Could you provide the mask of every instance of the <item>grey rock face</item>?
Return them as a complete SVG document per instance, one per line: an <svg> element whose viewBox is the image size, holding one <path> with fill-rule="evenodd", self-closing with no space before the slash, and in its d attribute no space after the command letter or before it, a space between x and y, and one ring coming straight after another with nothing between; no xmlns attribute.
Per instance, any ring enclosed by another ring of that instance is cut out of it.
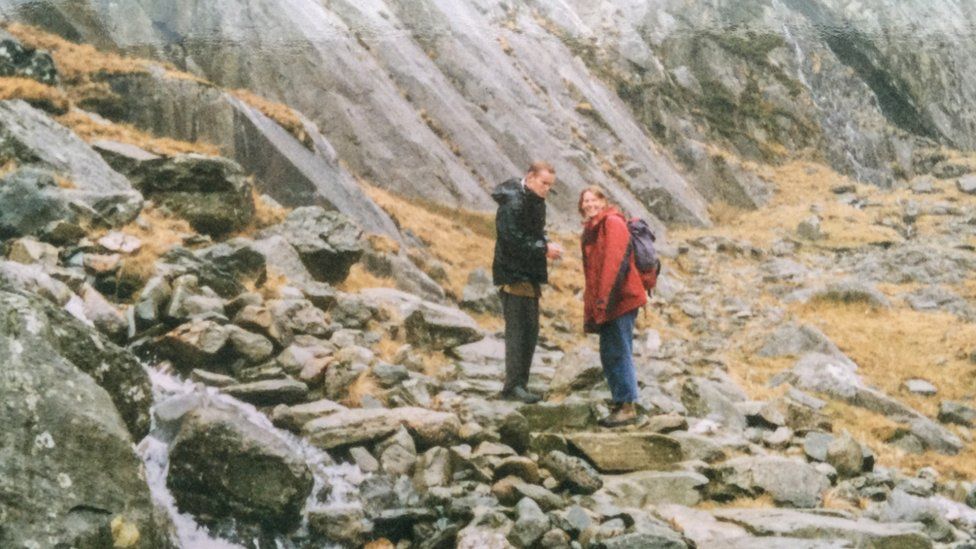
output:
<svg viewBox="0 0 976 549"><path fill-rule="evenodd" d="M968 406L961 403L949 401L944 401L940 403L938 420L947 423L953 423L969 427L976 425L976 409Z"/></svg>
<svg viewBox="0 0 976 549"><path fill-rule="evenodd" d="M286 531L298 523L301 509L312 487L312 476L303 460L279 439L231 412L213 408L198 408L187 415L171 448L167 485L172 491L180 509L202 518L232 517L246 522L257 523L279 531Z"/></svg>
<svg viewBox="0 0 976 549"><path fill-rule="evenodd" d="M76 203L89 212L93 220L116 225L130 221L138 214L142 206L142 197L123 176L111 169L100 156L72 132L21 100L11 101L0 101L0 158L3 162L14 161L20 165L44 169L64 178L66 188L59 188L57 197L63 205ZM52 189L48 189L45 195L49 197L47 203L50 210Z"/></svg>
<svg viewBox="0 0 976 549"><path fill-rule="evenodd" d="M359 260L363 252L361 239L363 231L344 215L337 212L331 212L315 206L295 208L281 224L262 231L259 237L264 238L276 235L280 235L294 247L306 268L315 280L332 283L340 282L345 279L352 265Z"/></svg>
<svg viewBox="0 0 976 549"><path fill-rule="evenodd" d="M633 473L605 477L605 485L602 493L606 493L617 506L641 508L653 505L672 504L694 506L702 500L702 488L709 482L707 477L698 473L679 471L672 472L642 471Z"/></svg>
<svg viewBox="0 0 976 549"><path fill-rule="evenodd" d="M109 393L78 367L82 362L59 349L58 337L76 336L93 359L101 353L94 345L111 345L92 330L82 326L62 327L75 322L62 317L38 299L0 290L0 398L7 404L0 408L0 489L6 496L0 504L0 546L23 547L38 543L96 547L113 545L112 521L139 530L138 548L169 547L165 526L156 515L147 485L141 475L141 463L134 452L132 436ZM137 436L144 434L149 425L136 423ZM119 372L114 368L101 378L102 382ZM108 353L100 356L117 365Z"/></svg>
<svg viewBox="0 0 976 549"><path fill-rule="evenodd" d="M422 448L438 445L448 444L454 441L460 428L460 422L454 414L433 411L421 408L404 407L392 409L353 409L341 411L306 423L303 427L303 433L307 435L312 443L324 449L328 449L372 441L388 436L404 425Z"/></svg>

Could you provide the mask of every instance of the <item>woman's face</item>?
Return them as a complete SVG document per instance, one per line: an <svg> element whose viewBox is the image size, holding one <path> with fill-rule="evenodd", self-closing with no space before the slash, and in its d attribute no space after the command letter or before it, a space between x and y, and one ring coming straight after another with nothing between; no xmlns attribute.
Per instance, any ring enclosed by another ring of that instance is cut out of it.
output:
<svg viewBox="0 0 976 549"><path fill-rule="evenodd" d="M606 200L595 195L594 193L588 191L584 193L581 204L584 217L588 219L593 217L601 211L608 205Z"/></svg>

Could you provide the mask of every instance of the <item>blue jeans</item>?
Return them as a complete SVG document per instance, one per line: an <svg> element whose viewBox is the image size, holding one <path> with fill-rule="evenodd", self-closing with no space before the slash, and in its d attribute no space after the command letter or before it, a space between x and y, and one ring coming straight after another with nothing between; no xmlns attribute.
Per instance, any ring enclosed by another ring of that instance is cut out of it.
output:
<svg viewBox="0 0 976 549"><path fill-rule="evenodd" d="M611 393L614 402L619 404L636 402L638 398L638 389L632 354L633 340L633 332L637 315L639 310L634 310L602 325L599 334L600 352L601 362Z"/></svg>

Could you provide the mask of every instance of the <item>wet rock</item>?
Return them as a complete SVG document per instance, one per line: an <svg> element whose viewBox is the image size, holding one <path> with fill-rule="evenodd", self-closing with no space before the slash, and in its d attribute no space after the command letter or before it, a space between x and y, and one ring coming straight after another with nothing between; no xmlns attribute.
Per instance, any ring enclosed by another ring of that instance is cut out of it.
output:
<svg viewBox="0 0 976 549"><path fill-rule="evenodd" d="M274 426L294 432L299 432L304 424L314 419L346 410L348 408L330 400L322 399L311 402L290 406L281 405L274 408L271 418Z"/></svg>
<svg viewBox="0 0 976 549"><path fill-rule="evenodd" d="M926 396L933 396L938 392L937 388L930 382L925 379L907 379L903 384L903 388L911 393Z"/></svg>
<svg viewBox="0 0 976 549"><path fill-rule="evenodd" d="M225 327L211 320L195 320L176 328L158 339L156 343L156 350L160 357L171 360L176 367L182 371L188 372L194 368L209 369L219 368L225 363L228 356L228 350L229 332Z"/></svg>
<svg viewBox="0 0 976 549"><path fill-rule="evenodd" d="M224 392L242 401L259 406L273 406L281 404L288 405L305 401L308 394L308 387L304 383L290 379L279 379L277 380L267 380L233 385L222 388Z"/></svg>
<svg viewBox="0 0 976 549"><path fill-rule="evenodd" d="M523 498L515 505L516 521L507 537L517 547L531 547L550 529L550 520L535 501L529 498Z"/></svg>
<svg viewBox="0 0 976 549"><path fill-rule="evenodd" d="M299 523L303 505L312 488L312 476L302 458L276 436L258 427L232 412L214 408L200 408L187 415L171 448L167 485L173 493L179 508L200 518L232 517L245 522L257 523L277 531L287 531Z"/></svg>
<svg viewBox="0 0 976 549"><path fill-rule="evenodd" d="M714 511L712 514L721 521L743 526L756 536L783 536L810 539L824 538L843 539L855 545L900 548L925 548L932 547L932 543L922 531L919 523L903 523L883 524L864 518L854 519L809 513L795 510L779 509L738 509Z"/></svg>
<svg viewBox="0 0 976 549"><path fill-rule="evenodd" d="M825 461L835 468L840 476L845 478L860 475L864 469L864 453L861 445L848 434L844 434L834 438L828 443Z"/></svg>
<svg viewBox="0 0 976 549"><path fill-rule="evenodd" d="M53 267L57 265L58 261L58 249L50 244L42 242L32 238L19 238L7 244L7 258L12 261L24 264L38 264L47 267Z"/></svg>
<svg viewBox="0 0 976 549"><path fill-rule="evenodd" d="M976 175L971 174L965 176L958 179L956 183L957 189L961 192L968 194L976 194Z"/></svg>
<svg viewBox="0 0 976 549"><path fill-rule="evenodd" d="M959 402L947 401L940 402L938 420L944 423L951 423L971 427L976 426L976 409L970 407Z"/></svg>
<svg viewBox="0 0 976 549"><path fill-rule="evenodd" d="M124 372L119 357L124 353L95 332L38 298L0 290L0 399L0 429L4 441L0 446L0 491L6 495L0 506L0 545L7 547L39 546L36 540L45 540L45 544L69 546L113 546L111 523L126 524L140 533L130 548L169 547L165 524L156 511L142 472L142 464L133 450L135 437L142 438L148 429L149 383L121 385L118 378ZM131 404L137 390L146 391L140 413L118 398L124 394ZM59 349L61 337L75 339L70 350ZM107 389L123 389L113 397ZM141 370L139 363L130 357L133 366ZM131 372L145 377L145 371Z"/></svg>
<svg viewBox="0 0 976 549"><path fill-rule="evenodd" d="M448 449L441 447L434 447L419 456L415 470L414 485L420 489L427 489L439 486L448 486L451 482L453 471L452 459Z"/></svg>
<svg viewBox="0 0 976 549"><path fill-rule="evenodd" d="M239 165L229 159L192 154L181 154L172 157L147 160L134 165L126 174L136 187L159 205L186 219L196 231L210 235L222 235L242 228L250 222L254 214L254 205L252 195L252 185Z"/></svg>
<svg viewBox="0 0 976 549"><path fill-rule="evenodd" d="M470 273L462 293L461 307L477 313L501 313L502 307L498 289L494 285L490 276L483 268L477 268Z"/></svg>
<svg viewBox="0 0 976 549"><path fill-rule="evenodd" d="M266 307L258 305L247 305L240 310L234 318L234 323L244 329L258 333L268 338L277 345L281 347L287 347L294 338L294 333L283 323L281 318L273 314L271 310Z"/></svg>
<svg viewBox="0 0 976 549"><path fill-rule="evenodd" d="M0 35L0 76L7 77L13 77L28 78L49 86L53 86L59 84L59 75L55 64L51 56L48 52L26 46L5 30Z"/></svg>
<svg viewBox="0 0 976 549"><path fill-rule="evenodd" d="M602 492L608 495L615 504L621 507L643 508L650 505L675 504L693 506L701 501L703 487L710 481L699 473L679 471L675 472L641 471L622 475L606 476Z"/></svg>
<svg viewBox="0 0 976 549"><path fill-rule="evenodd" d="M559 451L551 451L539 462L542 466L549 470L556 479L561 483L562 487L568 489L571 493L588 495L594 493L603 486L603 482L597 472L585 461L577 457L568 455Z"/></svg>
<svg viewBox="0 0 976 549"><path fill-rule="evenodd" d="M753 497L759 493L768 493L776 503L799 507L815 507L820 503L822 493L831 485L826 476L807 463L787 458L775 456L737 457L713 467L706 473L710 480L708 491L710 497L721 500L731 499L741 496Z"/></svg>
<svg viewBox="0 0 976 549"><path fill-rule="evenodd" d="M245 359L246 363L251 365L263 362L272 356L274 349L274 345L270 340L263 336L243 329L237 326L232 325L226 327L228 334L228 340L235 353L239 356Z"/></svg>
<svg viewBox="0 0 976 549"><path fill-rule="evenodd" d="M562 508L566 505L562 498L541 486L530 484L517 477L512 476L501 479L492 485L492 493L502 504L512 505L524 498L529 498L535 501L545 512Z"/></svg>
<svg viewBox="0 0 976 549"><path fill-rule="evenodd" d="M200 369L195 369L190 372L190 380L201 383L207 386L221 388L239 383L236 379L230 376L215 373Z"/></svg>
<svg viewBox="0 0 976 549"><path fill-rule="evenodd" d="M423 302L403 321L406 329L407 341L411 344L440 350L455 347L480 340L485 336L471 317L459 310L431 303Z"/></svg>
<svg viewBox="0 0 976 549"><path fill-rule="evenodd" d="M571 446L580 451L600 471L605 473L626 472L653 469L659 470L672 468L676 463L683 460L681 445L676 439L665 435L634 433L577 433L566 437Z"/></svg>
<svg viewBox="0 0 976 549"><path fill-rule="evenodd" d="M589 388L603 380L603 372L598 353L587 346L580 346L561 361L550 384L550 392L557 394L568 393Z"/></svg>
<svg viewBox="0 0 976 549"><path fill-rule="evenodd" d="M389 409L349 409L310 421L303 426L303 432L314 445L327 449L373 441L390 435L402 425L406 427L421 448L450 444L455 442L460 425L458 418L453 414L412 407Z"/></svg>
<svg viewBox="0 0 976 549"><path fill-rule="evenodd" d="M315 280L331 283L338 283L346 278L352 265L358 262L363 253L362 232L349 218L338 212L325 210L317 206L308 206L294 209L281 224L267 229L258 234L260 239L276 235L282 236L298 253L305 267Z"/></svg>
<svg viewBox="0 0 976 549"><path fill-rule="evenodd" d="M18 234L30 234L51 222L64 219L72 222L97 220L116 226L132 220L142 208L142 195L120 174L111 169L108 164L73 132L55 122L42 112L19 100L0 102L0 157L4 162L15 161L19 164L48 170L51 175L44 176L37 172L24 171L5 179L0 196L4 205L4 216L0 220L0 227L7 226L6 220L20 219ZM52 178L53 173L70 183L59 185ZM73 209L82 211L81 217L68 213Z"/></svg>
<svg viewBox="0 0 976 549"><path fill-rule="evenodd" d="M758 353L761 356L770 357L793 356L798 357L810 352L832 355L842 355L840 351L818 328L808 325L798 325L794 323L787 323L777 329L767 337Z"/></svg>
<svg viewBox="0 0 976 549"><path fill-rule="evenodd" d="M309 511L309 527L311 531L331 541L351 545L359 545L363 539L366 520L362 509L354 506L345 506L341 507L329 507L322 509L314 509Z"/></svg>
<svg viewBox="0 0 976 549"><path fill-rule="evenodd" d="M560 403L541 402L520 407L518 412L527 419L529 430L534 432L543 431L556 431L579 430L596 425L596 417L589 401L578 399L568 399Z"/></svg>

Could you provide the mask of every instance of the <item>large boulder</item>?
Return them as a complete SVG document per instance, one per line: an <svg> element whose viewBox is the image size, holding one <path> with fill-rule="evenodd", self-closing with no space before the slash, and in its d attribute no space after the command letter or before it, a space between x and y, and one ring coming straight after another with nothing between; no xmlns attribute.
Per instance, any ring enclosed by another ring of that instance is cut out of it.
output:
<svg viewBox="0 0 976 549"><path fill-rule="evenodd" d="M232 160L195 154L183 154L170 158L156 158L137 163L126 174L137 188L150 198L180 217L185 218L196 231L212 235L220 235L240 229L249 224L255 212L251 183L240 166Z"/></svg>
<svg viewBox="0 0 976 549"><path fill-rule="evenodd" d="M173 493L180 510L208 520L228 517L249 523L256 523L276 531L288 531L299 523L304 503L312 488L312 476L302 457L278 436L255 425L232 411L209 407L196 409L186 415L171 448L167 485Z"/></svg>
<svg viewBox="0 0 976 549"><path fill-rule="evenodd" d="M334 211L329 211L317 206L295 208L281 224L268 228L259 234L260 239L280 234L295 249L311 276L317 280L332 283L342 282L348 275L349 270L363 255L362 230L345 215Z"/></svg>
<svg viewBox="0 0 976 549"><path fill-rule="evenodd" d="M82 363L95 368L106 366L105 376L111 379L119 362L101 348L112 346L93 330L63 315L38 298L0 291L0 428L0 528L0 547L121 547L146 548L169 547L164 524L155 511L140 461L133 449L132 426L143 432L149 424L127 426L110 394L78 366ZM62 338L77 338L76 346L64 353ZM122 351L113 346L111 353Z"/></svg>
<svg viewBox="0 0 976 549"><path fill-rule="evenodd" d="M117 346L91 327L39 297L25 294L20 295L0 290L0 318L5 318L4 314L10 314L12 319L22 315L30 319L31 335L40 338L60 356L88 375L108 393L129 431L138 439L146 435L150 426L150 409L152 394L148 375L140 362L129 352ZM13 328L0 325L0 333ZM0 276L0 289L5 285Z"/></svg>

